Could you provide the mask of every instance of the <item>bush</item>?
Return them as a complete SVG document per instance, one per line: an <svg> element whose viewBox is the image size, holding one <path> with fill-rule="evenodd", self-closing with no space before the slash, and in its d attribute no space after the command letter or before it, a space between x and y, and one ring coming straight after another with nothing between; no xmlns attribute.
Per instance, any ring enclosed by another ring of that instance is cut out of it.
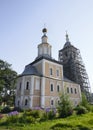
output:
<svg viewBox="0 0 93 130"><path fill-rule="evenodd" d="M36 119L34 117L25 115L24 113L20 118L19 116L19 123L35 123L36 121Z"/></svg>
<svg viewBox="0 0 93 130"><path fill-rule="evenodd" d="M50 108L46 109L46 111L43 111L42 116L40 120L41 121L45 121L49 119L50 120L55 118L56 116L56 111L52 109L48 109Z"/></svg>
<svg viewBox="0 0 93 130"><path fill-rule="evenodd" d="M12 111L24 112L23 111L20 107L14 107Z"/></svg>
<svg viewBox="0 0 93 130"><path fill-rule="evenodd" d="M45 113L42 113L42 117L41 117L40 121L44 121L48 120L48 116L47 112L43 112Z"/></svg>
<svg viewBox="0 0 93 130"><path fill-rule="evenodd" d="M31 116L27 116L26 118L26 122L29 123L35 123L36 121L36 119L35 118Z"/></svg>
<svg viewBox="0 0 93 130"><path fill-rule="evenodd" d="M56 116L56 115L55 111L51 110L48 112L48 119L50 119L50 120L55 118Z"/></svg>
<svg viewBox="0 0 93 130"><path fill-rule="evenodd" d="M18 116L16 115L11 115L13 116L8 116L6 122L11 123L17 123L18 121Z"/></svg>
<svg viewBox="0 0 93 130"><path fill-rule="evenodd" d="M4 107L2 110L1 108L1 113L7 113L11 112L11 110L9 106Z"/></svg>
<svg viewBox="0 0 93 130"><path fill-rule="evenodd" d="M27 113L27 114L35 118L40 118L40 110L33 110Z"/></svg>
<svg viewBox="0 0 93 130"><path fill-rule="evenodd" d="M63 94L62 94L60 98L60 101L58 105L58 109L59 117L63 117L64 118L73 114L73 108L68 96L69 95Z"/></svg>
<svg viewBox="0 0 93 130"><path fill-rule="evenodd" d="M83 106L78 106L74 109L76 110L76 114L79 115L87 113L89 111Z"/></svg>

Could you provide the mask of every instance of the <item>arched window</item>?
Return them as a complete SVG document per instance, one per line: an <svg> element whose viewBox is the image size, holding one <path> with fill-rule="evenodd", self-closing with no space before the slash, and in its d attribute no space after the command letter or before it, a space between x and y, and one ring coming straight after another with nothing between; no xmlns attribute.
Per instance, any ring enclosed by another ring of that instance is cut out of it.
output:
<svg viewBox="0 0 93 130"><path fill-rule="evenodd" d="M71 93L73 93L73 88L71 88Z"/></svg>
<svg viewBox="0 0 93 130"><path fill-rule="evenodd" d="M69 87L67 87L67 93L69 93Z"/></svg>
<svg viewBox="0 0 93 130"><path fill-rule="evenodd" d="M51 67L50 70L50 75L53 75L53 71Z"/></svg>
<svg viewBox="0 0 93 130"><path fill-rule="evenodd" d="M56 70L56 75L59 76L59 70Z"/></svg>
<svg viewBox="0 0 93 130"><path fill-rule="evenodd" d="M58 106L60 104L60 100L58 100L57 104L58 102Z"/></svg>
<svg viewBox="0 0 93 130"><path fill-rule="evenodd" d="M60 86L58 84L57 86L57 92L61 91L60 90Z"/></svg>
<svg viewBox="0 0 93 130"><path fill-rule="evenodd" d="M52 99L51 101L51 105L54 105L54 101Z"/></svg>
<svg viewBox="0 0 93 130"><path fill-rule="evenodd" d="M28 105L28 101L29 100L25 99L25 105Z"/></svg>
<svg viewBox="0 0 93 130"><path fill-rule="evenodd" d="M29 82L27 80L26 85L26 90L30 89L29 88Z"/></svg>
<svg viewBox="0 0 93 130"><path fill-rule="evenodd" d="M51 84L50 87L51 92L55 91L54 90L53 84Z"/></svg>
<svg viewBox="0 0 93 130"><path fill-rule="evenodd" d="M77 94L77 89L75 87L74 91L75 89L75 94Z"/></svg>
<svg viewBox="0 0 93 130"><path fill-rule="evenodd" d="M20 105L20 101L18 99L18 107Z"/></svg>

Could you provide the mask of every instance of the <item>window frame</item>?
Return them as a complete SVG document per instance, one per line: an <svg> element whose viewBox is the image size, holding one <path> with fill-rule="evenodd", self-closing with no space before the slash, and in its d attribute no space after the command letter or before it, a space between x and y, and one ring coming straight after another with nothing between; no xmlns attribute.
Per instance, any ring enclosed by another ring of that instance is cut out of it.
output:
<svg viewBox="0 0 93 130"><path fill-rule="evenodd" d="M59 77L60 75L59 73L59 69L57 69L56 72L56 76Z"/></svg>
<svg viewBox="0 0 93 130"><path fill-rule="evenodd" d="M54 90L54 84L52 82L50 85L50 91L53 92Z"/></svg>
<svg viewBox="0 0 93 130"><path fill-rule="evenodd" d="M70 91L71 89L71 94L73 94L73 88L71 86Z"/></svg>
<svg viewBox="0 0 93 130"><path fill-rule="evenodd" d="M27 81L26 84L26 90L29 90L29 81Z"/></svg>
<svg viewBox="0 0 93 130"><path fill-rule="evenodd" d="M53 76L53 68L52 67L48 70L50 71L50 75Z"/></svg>
<svg viewBox="0 0 93 130"><path fill-rule="evenodd" d="M67 87L67 93L71 92L69 91L69 87Z"/></svg>
<svg viewBox="0 0 93 130"><path fill-rule="evenodd" d="M74 91L76 95L77 93L77 89L75 87Z"/></svg>
<svg viewBox="0 0 93 130"><path fill-rule="evenodd" d="M25 106L29 105L28 104L28 99L25 99Z"/></svg>
<svg viewBox="0 0 93 130"><path fill-rule="evenodd" d="M57 92L60 92L60 86L61 85L57 84Z"/></svg>
<svg viewBox="0 0 93 130"><path fill-rule="evenodd" d="M54 104L54 100L52 98L50 103L52 107Z"/></svg>

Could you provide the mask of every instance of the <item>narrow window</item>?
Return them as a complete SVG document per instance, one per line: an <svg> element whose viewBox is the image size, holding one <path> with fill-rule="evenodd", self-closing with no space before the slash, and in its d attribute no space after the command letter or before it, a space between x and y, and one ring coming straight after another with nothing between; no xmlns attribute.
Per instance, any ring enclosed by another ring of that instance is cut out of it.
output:
<svg viewBox="0 0 93 130"><path fill-rule="evenodd" d="M73 89L71 87L71 93L73 93Z"/></svg>
<svg viewBox="0 0 93 130"><path fill-rule="evenodd" d="M57 86L57 92L61 91L60 90L60 88L58 84Z"/></svg>
<svg viewBox="0 0 93 130"><path fill-rule="evenodd" d="M58 99L58 104L59 106L60 102Z"/></svg>
<svg viewBox="0 0 93 130"><path fill-rule="evenodd" d="M59 75L59 70L56 71L57 75L58 77Z"/></svg>
<svg viewBox="0 0 93 130"><path fill-rule="evenodd" d="M77 89L75 87L75 94L77 94Z"/></svg>
<svg viewBox="0 0 93 130"><path fill-rule="evenodd" d="M29 82L27 82L26 85L26 90L30 89L29 88Z"/></svg>
<svg viewBox="0 0 93 130"><path fill-rule="evenodd" d="M53 92L53 84L51 84L50 88L51 86L51 92Z"/></svg>
<svg viewBox="0 0 93 130"><path fill-rule="evenodd" d="M18 99L18 107L20 105L20 101Z"/></svg>
<svg viewBox="0 0 93 130"><path fill-rule="evenodd" d="M67 87L67 93L69 93L69 87Z"/></svg>
<svg viewBox="0 0 93 130"><path fill-rule="evenodd" d="M50 75L53 75L53 72L51 67L50 70Z"/></svg>
<svg viewBox="0 0 93 130"><path fill-rule="evenodd" d="M25 100L25 105L29 104L28 103L28 100L26 98Z"/></svg>
<svg viewBox="0 0 93 130"><path fill-rule="evenodd" d="M51 101L51 105L54 105L54 101L52 99Z"/></svg>

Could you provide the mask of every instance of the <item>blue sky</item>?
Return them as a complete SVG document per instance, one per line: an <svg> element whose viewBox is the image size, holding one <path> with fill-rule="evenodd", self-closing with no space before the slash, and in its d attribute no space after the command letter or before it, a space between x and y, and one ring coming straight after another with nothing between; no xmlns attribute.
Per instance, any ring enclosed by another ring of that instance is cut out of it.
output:
<svg viewBox="0 0 93 130"><path fill-rule="evenodd" d="M64 47L63 46L65 42L65 34L66 30L68 31L70 42L76 47L80 49L81 55L85 64L86 69L89 77L92 90L93 90L93 76L92 67L93 63L92 59L93 53L93 0L40 0L0 0L0 59L4 60L12 64L12 68L20 74L24 69L25 65L30 63L31 62L36 58L37 54L37 47L40 42L41 44L42 30L44 26L45 23L48 30L47 37L48 35L48 41L52 46L52 57L56 59L57 61L58 57L58 50L59 50Z"/></svg>

